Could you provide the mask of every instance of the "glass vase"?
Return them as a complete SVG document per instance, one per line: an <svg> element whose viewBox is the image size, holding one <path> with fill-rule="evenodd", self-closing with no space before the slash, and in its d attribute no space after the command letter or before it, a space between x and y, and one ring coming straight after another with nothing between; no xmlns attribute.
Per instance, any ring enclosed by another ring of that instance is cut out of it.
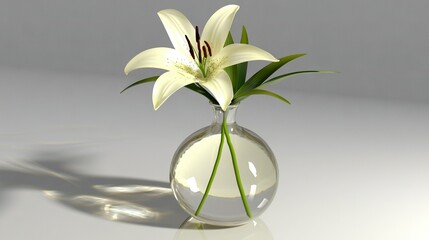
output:
<svg viewBox="0 0 429 240"><path fill-rule="evenodd" d="M265 141L252 131L238 125L235 120L236 116L237 105L231 105L224 112L219 105L213 105L214 119L210 125L197 131L184 140L175 153L172 162L170 172L170 181L174 195L182 208L196 219L202 222L215 225L230 226L244 224L254 217L258 216L269 206L273 199L278 185L278 167L273 153Z"/></svg>

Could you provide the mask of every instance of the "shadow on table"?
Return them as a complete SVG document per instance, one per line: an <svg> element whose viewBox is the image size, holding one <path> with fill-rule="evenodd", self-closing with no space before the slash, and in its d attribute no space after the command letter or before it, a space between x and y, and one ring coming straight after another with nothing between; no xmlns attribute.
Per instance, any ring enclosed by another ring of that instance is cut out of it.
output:
<svg viewBox="0 0 429 240"><path fill-rule="evenodd" d="M238 239L255 240L272 240L273 237L269 229L261 219L257 218L252 219L249 223L243 225L231 227L223 227L206 224L196 221L191 217L185 222L184 222L176 232L174 240L195 240L199 239L203 240L208 239L236 240Z"/></svg>
<svg viewBox="0 0 429 240"><path fill-rule="evenodd" d="M8 203L8 196L4 196L9 190L20 189L32 189L42 191L46 197L78 211L95 216L114 221L168 228L178 228L189 216L180 207L175 199L168 183L143 179L136 179L85 175L73 170L72 165L87 160L74 157L61 153L45 152L40 154L29 163L17 165L13 163L13 167L0 168L0 209Z"/></svg>

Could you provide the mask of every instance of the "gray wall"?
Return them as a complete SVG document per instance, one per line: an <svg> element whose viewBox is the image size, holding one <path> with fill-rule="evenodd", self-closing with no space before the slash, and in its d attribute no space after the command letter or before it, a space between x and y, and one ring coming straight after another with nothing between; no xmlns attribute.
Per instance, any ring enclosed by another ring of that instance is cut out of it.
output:
<svg viewBox="0 0 429 240"><path fill-rule="evenodd" d="M318 0L258 1L233 1L241 6L234 23L233 30L238 37L241 25L246 24L252 43L271 52L278 57L294 53L307 52L309 55L290 65L289 70L312 69L337 69L342 74L303 76L288 80L278 85L293 90L312 91L366 97L382 97L388 99L415 100L429 102L429 78L425 71L429 66L429 13L429 0ZM84 0L0 0L0 69L10 68L17 70L57 71L73 74L98 74L117 77L119 81L125 79L122 72L123 67L129 59L142 50L158 46L172 46L156 14L160 9L171 8L178 9L187 15L193 23L202 26L210 14L225 3L220 1L197 0L191 1ZM128 82L151 73L142 71L129 76ZM262 63L255 63L249 71L253 71Z"/></svg>

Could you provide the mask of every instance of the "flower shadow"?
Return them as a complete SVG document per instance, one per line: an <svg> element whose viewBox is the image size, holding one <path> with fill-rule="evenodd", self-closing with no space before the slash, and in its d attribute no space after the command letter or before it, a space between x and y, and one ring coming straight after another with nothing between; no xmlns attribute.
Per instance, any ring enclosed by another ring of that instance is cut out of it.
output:
<svg viewBox="0 0 429 240"><path fill-rule="evenodd" d="M190 216L180 208L170 188L169 183L144 179L121 178L81 174L76 171L72 170L71 164L76 163L83 160L56 153L43 153L29 163L0 168L0 200L0 209L10 203L8 194L9 190L24 189L40 190L48 198L70 208L83 213L113 221L167 228L178 228Z"/></svg>

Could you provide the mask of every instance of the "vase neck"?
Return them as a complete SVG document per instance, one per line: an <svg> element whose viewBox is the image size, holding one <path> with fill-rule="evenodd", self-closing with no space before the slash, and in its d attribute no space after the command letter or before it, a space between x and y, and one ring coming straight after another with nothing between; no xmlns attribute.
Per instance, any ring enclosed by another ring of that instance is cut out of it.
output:
<svg viewBox="0 0 429 240"><path fill-rule="evenodd" d="M226 110L224 112L222 109L219 105L213 105L214 116L213 123L216 124L222 124L225 117L227 125L228 124L232 124L236 122L236 111L238 107L238 105L232 105L228 106Z"/></svg>

